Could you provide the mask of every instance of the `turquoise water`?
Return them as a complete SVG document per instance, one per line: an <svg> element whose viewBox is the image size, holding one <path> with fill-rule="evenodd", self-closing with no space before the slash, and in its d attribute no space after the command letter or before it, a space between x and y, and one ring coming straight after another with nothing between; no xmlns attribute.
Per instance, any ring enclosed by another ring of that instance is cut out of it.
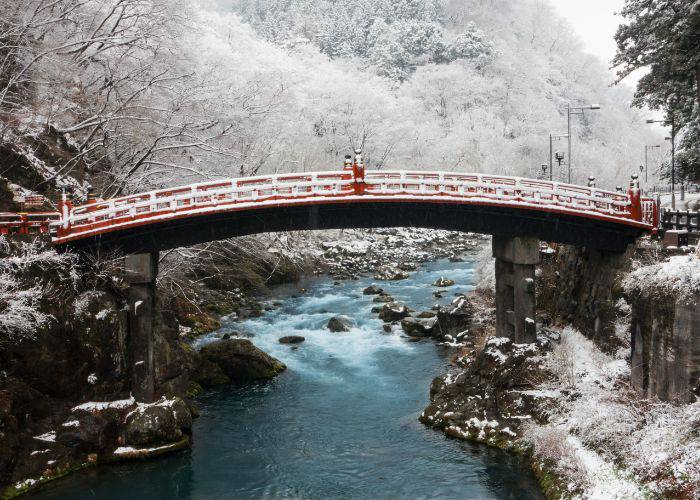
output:
<svg viewBox="0 0 700 500"><path fill-rule="evenodd" d="M274 298L283 304L260 318L226 324L222 330L199 341L204 343L233 330L252 336L253 343L286 363L289 369L273 381L216 389L200 397L201 417L195 421L193 450L158 459L111 466L76 474L51 485L38 496L45 498L98 498L102 499L181 498L211 499L228 498L504 498L542 498L533 476L519 460L497 450L445 438L442 433L424 427L416 419L427 403L430 380L445 370L451 349L429 340L412 343L397 330L385 334L375 314L371 314L372 297L362 295L362 289L373 280L346 281L336 285L326 278L277 289ZM378 283L390 293L418 311L451 300L454 292L472 289L473 264L442 261L421 267L409 280ZM356 326L348 333L331 333L325 327L329 317L340 313L352 317ZM442 300L434 299L431 283L443 275L458 282ZM298 347L279 344L278 337L291 334L307 337Z"/></svg>

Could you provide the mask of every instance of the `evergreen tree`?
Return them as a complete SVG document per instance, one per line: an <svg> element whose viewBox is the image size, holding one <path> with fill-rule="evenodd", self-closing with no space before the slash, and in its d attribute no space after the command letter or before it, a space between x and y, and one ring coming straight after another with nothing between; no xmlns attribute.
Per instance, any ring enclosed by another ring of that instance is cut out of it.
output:
<svg viewBox="0 0 700 500"><path fill-rule="evenodd" d="M621 13L629 22L619 27L615 37L618 48L613 64L618 67L618 82L639 68L648 68L648 73L643 76L638 83L633 104L638 107L646 105L653 109L660 109L665 112L667 121L674 120L679 133L679 176L690 180L700 178L700 166L698 162L700 146L700 135L697 130L700 125L700 0L627 0Z"/></svg>

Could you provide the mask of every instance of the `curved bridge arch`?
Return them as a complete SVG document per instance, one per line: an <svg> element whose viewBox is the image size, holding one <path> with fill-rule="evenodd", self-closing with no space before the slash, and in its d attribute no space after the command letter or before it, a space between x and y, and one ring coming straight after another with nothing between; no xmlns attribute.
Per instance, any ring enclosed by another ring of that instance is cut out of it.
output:
<svg viewBox="0 0 700 500"><path fill-rule="evenodd" d="M54 243L60 246L81 247L85 246L118 247L129 253L161 250L249 234L277 231L408 226L475 232L504 236L530 236L549 241L587 246L603 250L620 251L635 238L654 227L655 207L652 199L642 199L634 188L627 193L513 177L437 172L413 172L389 171L369 172L360 179L345 171L306 173L232 179L167 189L102 201L94 201L76 208L65 202Z"/></svg>

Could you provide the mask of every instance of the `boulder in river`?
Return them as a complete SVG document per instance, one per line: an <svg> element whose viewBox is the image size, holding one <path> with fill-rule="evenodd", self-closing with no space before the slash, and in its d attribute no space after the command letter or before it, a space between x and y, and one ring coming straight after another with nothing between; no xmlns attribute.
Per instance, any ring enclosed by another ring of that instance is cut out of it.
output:
<svg viewBox="0 0 700 500"><path fill-rule="evenodd" d="M449 279L447 278L441 277L433 283L434 286L441 287L447 287L452 286L455 284L454 280Z"/></svg>
<svg viewBox="0 0 700 500"><path fill-rule="evenodd" d="M391 296L387 294L383 293L374 297L373 302L378 303L386 303L391 302L395 299Z"/></svg>
<svg viewBox="0 0 700 500"><path fill-rule="evenodd" d="M292 335L290 336L286 336L279 338L279 342L283 344L297 344L305 341L305 337L301 336Z"/></svg>
<svg viewBox="0 0 700 500"><path fill-rule="evenodd" d="M425 337L431 335L437 322L437 318L418 319L409 316L401 320L401 327L407 335L414 337Z"/></svg>
<svg viewBox="0 0 700 500"><path fill-rule="evenodd" d="M363 292L364 295L375 295L383 293L383 289L373 284L364 289Z"/></svg>
<svg viewBox="0 0 700 500"><path fill-rule="evenodd" d="M386 322L398 321L404 318L409 315L409 311L405 304L398 302L390 302L384 306L379 314L379 318Z"/></svg>
<svg viewBox="0 0 700 500"><path fill-rule="evenodd" d="M419 318L423 319L436 317L436 313L432 311L423 311L417 315L417 318Z"/></svg>
<svg viewBox="0 0 700 500"><path fill-rule="evenodd" d="M334 316L329 320L327 324L327 328L332 332L349 332L353 324L352 320L346 316Z"/></svg>
<svg viewBox="0 0 700 500"><path fill-rule="evenodd" d="M377 270L377 272L374 277L375 279L382 280L400 280L409 278L410 275L406 272L399 269L395 267L387 266L383 266Z"/></svg>
<svg viewBox="0 0 700 500"><path fill-rule="evenodd" d="M190 433L192 425L192 416L187 406L181 398L175 398L171 400L163 400L150 404L141 404L127 415L125 420L124 435L125 444L134 446L155 445L174 442L180 440L184 433Z"/></svg>
<svg viewBox="0 0 700 500"><path fill-rule="evenodd" d="M200 353L203 359L218 366L225 375L232 381L243 381L272 378L287 368L284 364L258 348L248 339L234 338L227 340L220 340L204 346Z"/></svg>
<svg viewBox="0 0 700 500"><path fill-rule="evenodd" d="M414 271L418 269L418 264L414 262L408 261L403 261L405 262L401 262L398 266L402 271Z"/></svg>

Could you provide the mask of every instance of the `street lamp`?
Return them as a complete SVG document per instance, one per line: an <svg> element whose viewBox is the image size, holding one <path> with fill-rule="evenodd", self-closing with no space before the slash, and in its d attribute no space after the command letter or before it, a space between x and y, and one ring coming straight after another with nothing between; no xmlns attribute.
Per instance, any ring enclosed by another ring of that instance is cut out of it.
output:
<svg viewBox="0 0 700 500"><path fill-rule="evenodd" d="M645 177L645 185L648 184L648 153L649 149L658 148L662 147L659 145L645 145L645 161L644 165ZM640 165L640 169L642 168Z"/></svg>
<svg viewBox="0 0 700 500"><path fill-rule="evenodd" d="M675 210L675 147L675 137L676 133L675 120L673 114L671 114L671 120L658 120L648 119L646 120L647 124L659 123L671 127L671 138L667 137L666 140L671 140L671 206L672 210Z"/></svg>
<svg viewBox="0 0 700 500"><path fill-rule="evenodd" d="M553 139L568 138L568 134L554 134L550 133L549 138L549 161L550 177L550 181L554 180L553 179L553 165L552 161L553 155ZM560 166L563 158L559 159L559 154L558 152L556 158Z"/></svg>
<svg viewBox="0 0 700 500"><path fill-rule="evenodd" d="M570 103L567 106L567 125L568 147L568 183L571 183L572 159L571 136L571 115L583 115L585 110L600 110L600 104L592 104L588 106L572 107Z"/></svg>

